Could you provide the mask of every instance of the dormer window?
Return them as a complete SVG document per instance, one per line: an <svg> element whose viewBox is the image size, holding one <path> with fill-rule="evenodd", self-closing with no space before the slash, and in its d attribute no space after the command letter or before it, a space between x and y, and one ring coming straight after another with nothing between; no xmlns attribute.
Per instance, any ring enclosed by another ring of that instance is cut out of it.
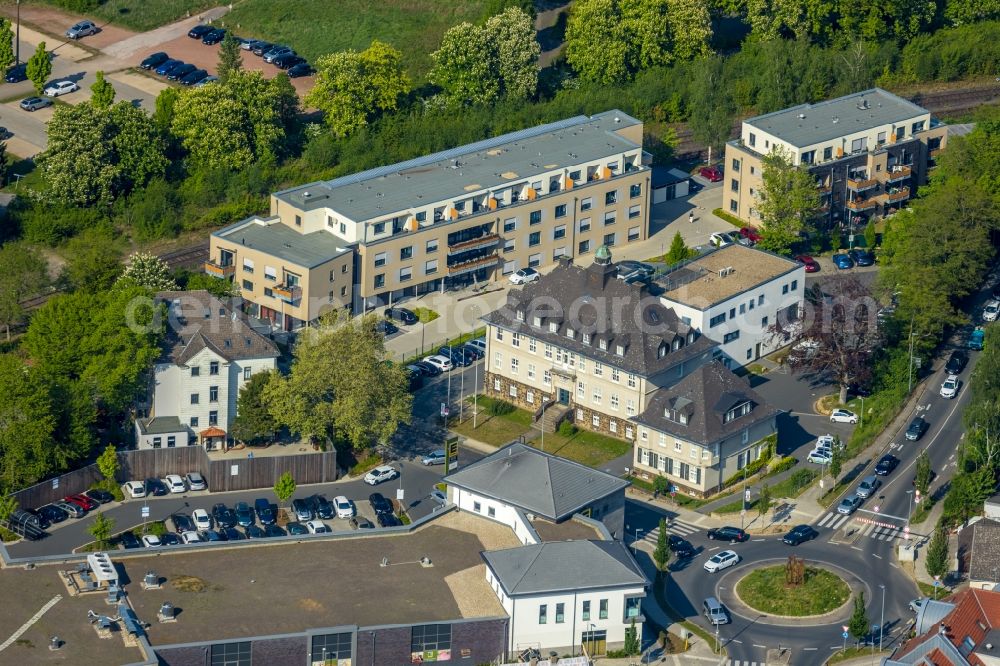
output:
<svg viewBox="0 0 1000 666"><path fill-rule="evenodd" d="M617 345L616 348L616 354L619 356L624 356L625 350L624 346L622 345Z"/></svg>
<svg viewBox="0 0 1000 666"><path fill-rule="evenodd" d="M676 338L673 342L673 350L676 350L675 351L679 349L681 345L681 340Z"/></svg>
<svg viewBox="0 0 1000 666"><path fill-rule="evenodd" d="M662 358L665 357L668 351L668 347L665 343L661 343L658 349L658 358Z"/></svg>
<svg viewBox="0 0 1000 666"><path fill-rule="evenodd" d="M583 343L588 345L591 344L591 334L587 333L583 333Z"/></svg>
<svg viewBox="0 0 1000 666"><path fill-rule="evenodd" d="M550 322L549 325L549 331L554 333L558 333L558 330L559 326L558 322Z"/></svg>
<svg viewBox="0 0 1000 666"><path fill-rule="evenodd" d="M542 325L542 318L539 316L534 316L533 319L533 326L540 328Z"/></svg>
<svg viewBox="0 0 1000 666"><path fill-rule="evenodd" d="M664 417L669 420L684 425L688 425L688 415L687 413L670 408L666 408L664 411Z"/></svg>
<svg viewBox="0 0 1000 666"><path fill-rule="evenodd" d="M606 351L607 349L607 342L605 339L601 339L600 341L599 339L599 348Z"/></svg>
<svg viewBox="0 0 1000 666"><path fill-rule="evenodd" d="M693 331L688 333L687 340L688 344L692 344L694 341L695 337L695 333Z"/></svg>
<svg viewBox="0 0 1000 666"><path fill-rule="evenodd" d="M516 313L517 320L523 322L525 319L525 314L523 310L517 310Z"/></svg>
<svg viewBox="0 0 1000 666"><path fill-rule="evenodd" d="M566 334L567 337L571 339L575 339L575 331L572 329L567 329Z"/></svg>
<svg viewBox="0 0 1000 666"><path fill-rule="evenodd" d="M722 422L728 423L751 412L753 408L752 402L746 401L727 411Z"/></svg>

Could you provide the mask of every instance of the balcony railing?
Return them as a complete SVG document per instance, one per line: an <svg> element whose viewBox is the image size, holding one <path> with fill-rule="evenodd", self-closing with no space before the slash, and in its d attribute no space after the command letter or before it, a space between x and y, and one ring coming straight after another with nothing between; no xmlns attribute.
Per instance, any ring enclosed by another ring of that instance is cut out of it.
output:
<svg viewBox="0 0 1000 666"><path fill-rule="evenodd" d="M456 275L475 270L492 265L497 264L500 260L499 254L494 253L490 255L448 266L448 271L450 275Z"/></svg>
<svg viewBox="0 0 1000 666"><path fill-rule="evenodd" d="M500 240L499 234L488 234L476 238L448 245L449 253L455 253L497 244Z"/></svg>
<svg viewBox="0 0 1000 666"><path fill-rule="evenodd" d="M847 178L847 187L852 190L857 191L863 191L874 188L878 185L878 181L873 178Z"/></svg>
<svg viewBox="0 0 1000 666"><path fill-rule="evenodd" d="M885 195L887 204L891 204L903 201L909 198L910 194L910 190L908 187L904 187L897 190L888 192Z"/></svg>
<svg viewBox="0 0 1000 666"><path fill-rule="evenodd" d="M912 172L911 167L907 166L893 166L890 170L884 173L884 181L888 183L901 181L910 177Z"/></svg>
<svg viewBox="0 0 1000 666"><path fill-rule="evenodd" d="M221 278L228 278L234 275L236 267L234 264L229 264L225 265L209 260L204 263L204 273Z"/></svg>
<svg viewBox="0 0 1000 666"><path fill-rule="evenodd" d="M830 184L821 182L817 184L817 191L822 194L827 194L831 192L832 188Z"/></svg>
<svg viewBox="0 0 1000 666"><path fill-rule="evenodd" d="M869 198L870 199L864 199L848 200L846 204L847 208L853 211L857 212L874 209L877 205L877 201Z"/></svg>
<svg viewBox="0 0 1000 666"><path fill-rule="evenodd" d="M293 304L301 299L301 287L297 285L286 285L282 284L274 287L272 289L274 296L287 303Z"/></svg>

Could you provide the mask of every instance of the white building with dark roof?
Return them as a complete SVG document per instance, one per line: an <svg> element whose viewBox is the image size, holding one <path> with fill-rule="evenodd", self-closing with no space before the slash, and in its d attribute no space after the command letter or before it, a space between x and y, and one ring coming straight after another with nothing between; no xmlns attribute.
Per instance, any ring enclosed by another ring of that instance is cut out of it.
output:
<svg viewBox="0 0 1000 666"><path fill-rule="evenodd" d="M153 368L150 406L146 415L136 419L137 448L169 448L199 444L211 449L223 446L227 440L230 424L236 415L239 392L254 374L275 370L278 351L273 342L252 328L241 313L206 291L176 291L158 293L156 299L168 308L168 323L161 356Z"/></svg>

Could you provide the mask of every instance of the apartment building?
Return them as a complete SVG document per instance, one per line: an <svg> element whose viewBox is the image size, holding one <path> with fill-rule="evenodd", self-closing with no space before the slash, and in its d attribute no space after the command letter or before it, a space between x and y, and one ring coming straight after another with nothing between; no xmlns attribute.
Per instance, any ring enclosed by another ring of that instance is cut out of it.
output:
<svg viewBox="0 0 1000 666"><path fill-rule="evenodd" d="M724 210L751 224L760 224L759 199L762 183L762 158L773 151L782 149L795 165L805 165L814 176L821 196L821 214L826 226L864 224L874 216L889 215L905 206L918 187L926 182L928 173L946 142L947 128L922 107L879 88L872 89L814 104L805 104L747 119L742 124L740 138L729 142L725 149Z"/></svg>
<svg viewBox="0 0 1000 666"><path fill-rule="evenodd" d="M671 386L711 359L718 345L681 319L642 284L628 284L616 278L617 270L606 247L600 247L591 266L578 267L566 259L540 280L509 292L503 307L482 317L487 325L487 354L486 393L538 413L544 404L549 419L571 418L576 425L630 440L634 440L634 424L630 419L645 410L650 398L658 388Z"/></svg>
<svg viewBox="0 0 1000 666"><path fill-rule="evenodd" d="M242 314L206 291L160 292L155 299L167 306L168 323L161 356L153 368L150 406L145 415L136 419L137 448L169 448L199 444L211 449L223 447L227 441L230 424L236 415L239 391L255 374L275 369L278 350L272 341L249 326Z"/></svg>
<svg viewBox="0 0 1000 666"><path fill-rule="evenodd" d="M495 280L524 267L546 266L563 257L586 255L602 245L617 246L647 238L650 179L649 157L642 149L642 123L617 109L592 116L580 116L515 132L389 166L273 193L268 218L252 218L212 234L206 272L237 281L254 310L286 329L300 328L329 307L348 307L357 312L411 296Z"/></svg>
<svg viewBox="0 0 1000 666"><path fill-rule="evenodd" d="M786 345L789 340L774 335L772 326L780 320L784 326L797 320L804 304L805 272L803 264L771 253L737 244L733 244L709 252L696 259L676 268L659 280L661 302L673 310L682 321L719 343L727 367L738 367L752 362Z"/></svg>

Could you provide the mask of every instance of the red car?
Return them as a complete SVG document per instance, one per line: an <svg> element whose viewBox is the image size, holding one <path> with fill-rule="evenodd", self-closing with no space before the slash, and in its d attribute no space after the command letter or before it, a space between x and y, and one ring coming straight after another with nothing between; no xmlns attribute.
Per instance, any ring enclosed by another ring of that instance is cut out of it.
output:
<svg viewBox="0 0 1000 666"><path fill-rule="evenodd" d="M810 256L806 255L801 255L794 258L805 266L805 273L814 273L819 271L820 269L818 262Z"/></svg>
<svg viewBox="0 0 1000 666"><path fill-rule="evenodd" d="M755 229L751 227L742 227L740 230L740 235L754 244L759 243L762 239L761 234Z"/></svg>
<svg viewBox="0 0 1000 666"><path fill-rule="evenodd" d="M723 179L723 171L720 164L719 165L711 166L702 167L699 171L699 175L711 182L721 182Z"/></svg>
<svg viewBox="0 0 1000 666"><path fill-rule="evenodd" d="M76 494L64 498L64 501L76 505L85 511L89 511L98 507L97 503L82 494Z"/></svg>

